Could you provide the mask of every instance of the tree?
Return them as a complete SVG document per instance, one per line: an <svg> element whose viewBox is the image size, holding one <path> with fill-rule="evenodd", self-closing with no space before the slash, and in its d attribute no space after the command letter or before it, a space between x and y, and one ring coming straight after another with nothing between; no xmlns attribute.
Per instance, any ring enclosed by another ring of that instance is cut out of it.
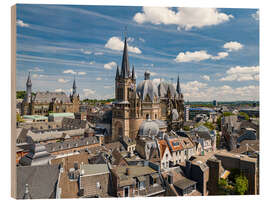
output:
<svg viewBox="0 0 270 203"><path fill-rule="evenodd" d="M249 120L249 118L248 114L244 112L240 112L239 115L243 117L244 117L245 120Z"/></svg>
<svg viewBox="0 0 270 203"><path fill-rule="evenodd" d="M232 194L233 190L233 188L230 184L229 186L227 179L220 178L218 182L218 194L221 195L228 195Z"/></svg>
<svg viewBox="0 0 270 203"><path fill-rule="evenodd" d="M235 180L236 183L235 188L235 193L240 195L244 195L245 193L248 189L248 179L243 175L239 175L241 176L237 176Z"/></svg>
<svg viewBox="0 0 270 203"><path fill-rule="evenodd" d="M16 116L16 121L19 122L24 122L24 121L20 115L20 114L17 113Z"/></svg>
<svg viewBox="0 0 270 203"><path fill-rule="evenodd" d="M234 115L233 113L229 112L223 112L223 115L224 117Z"/></svg>
<svg viewBox="0 0 270 203"><path fill-rule="evenodd" d="M185 126L184 125L183 130L188 131L190 130L190 126Z"/></svg>
<svg viewBox="0 0 270 203"><path fill-rule="evenodd" d="M215 128L215 127L212 123L208 122L205 122L207 123L202 124L210 130L214 130Z"/></svg>

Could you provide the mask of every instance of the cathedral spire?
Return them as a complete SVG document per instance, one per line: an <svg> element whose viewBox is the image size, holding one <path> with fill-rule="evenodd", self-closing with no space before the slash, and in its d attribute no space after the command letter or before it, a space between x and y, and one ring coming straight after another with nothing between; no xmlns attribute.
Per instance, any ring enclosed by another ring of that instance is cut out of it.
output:
<svg viewBox="0 0 270 203"><path fill-rule="evenodd" d="M180 83L179 79L179 75L178 74L177 85L176 90L179 95L181 92Z"/></svg>
<svg viewBox="0 0 270 203"><path fill-rule="evenodd" d="M134 80L136 76L135 75L134 65L133 64L132 73L132 79Z"/></svg>
<svg viewBox="0 0 270 203"><path fill-rule="evenodd" d="M30 74L30 73L29 71L28 78L26 84L27 88L29 86L32 86Z"/></svg>
<svg viewBox="0 0 270 203"><path fill-rule="evenodd" d="M119 72L119 68L117 64L116 77L114 78L118 79L120 77Z"/></svg>
<svg viewBox="0 0 270 203"><path fill-rule="evenodd" d="M124 49L123 52L122 62L121 73L121 77L124 78L128 78L130 73L129 62L128 58L128 54L127 39L125 35Z"/></svg>
<svg viewBox="0 0 270 203"><path fill-rule="evenodd" d="M75 77L74 75L73 88L73 95L77 94L76 93L77 86L76 85Z"/></svg>

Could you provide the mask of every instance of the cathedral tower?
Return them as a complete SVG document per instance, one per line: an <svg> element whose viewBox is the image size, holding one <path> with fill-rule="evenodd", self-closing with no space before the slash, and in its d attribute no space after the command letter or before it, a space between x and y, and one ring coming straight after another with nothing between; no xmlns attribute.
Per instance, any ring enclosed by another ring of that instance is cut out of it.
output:
<svg viewBox="0 0 270 203"><path fill-rule="evenodd" d="M26 92L22 105L22 115L30 115L31 113L31 109L32 93L32 84L30 74L30 72L29 72L26 84Z"/></svg>
<svg viewBox="0 0 270 203"><path fill-rule="evenodd" d="M74 78L72 89L72 95L70 97L71 102L73 103L73 107L72 112L79 112L80 101L79 98L79 94L77 94L77 88L76 84L75 77Z"/></svg>
<svg viewBox="0 0 270 203"><path fill-rule="evenodd" d="M115 100L112 112L112 140L114 141L118 140L120 136L125 136L129 137L130 131L129 133L130 106L134 104L132 104L133 100L132 101L133 96L136 91L135 89L136 87L136 81L135 77L134 66L131 74L130 70L128 54L128 49L127 40L125 36L124 46L121 69L120 72L118 66L117 67L115 81Z"/></svg>

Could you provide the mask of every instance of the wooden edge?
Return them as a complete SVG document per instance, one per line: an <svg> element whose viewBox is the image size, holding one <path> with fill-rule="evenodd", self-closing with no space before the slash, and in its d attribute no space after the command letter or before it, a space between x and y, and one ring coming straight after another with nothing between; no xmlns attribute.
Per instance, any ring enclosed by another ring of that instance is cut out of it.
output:
<svg viewBox="0 0 270 203"><path fill-rule="evenodd" d="M16 147L16 5L11 6L11 197L16 198Z"/></svg>

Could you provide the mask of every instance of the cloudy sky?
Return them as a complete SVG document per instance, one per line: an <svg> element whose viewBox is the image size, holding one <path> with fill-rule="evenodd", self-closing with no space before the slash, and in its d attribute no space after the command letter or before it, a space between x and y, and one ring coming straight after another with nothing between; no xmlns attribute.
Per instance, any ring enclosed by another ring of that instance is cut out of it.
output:
<svg viewBox="0 0 270 203"><path fill-rule="evenodd" d="M210 101L215 99L219 101L252 100L259 100L259 12L255 9L160 8L146 7L69 6L59 5L17 5L17 90L24 90L28 72L30 71L32 76L33 91L63 91L69 94L75 76L81 98L114 98L114 81L116 66L121 64L122 51L125 27L127 27L128 44L130 65L134 65L138 83L143 80L143 72L148 69L151 73L151 77L157 84L161 79L175 84L179 73L182 91L186 101Z"/></svg>

